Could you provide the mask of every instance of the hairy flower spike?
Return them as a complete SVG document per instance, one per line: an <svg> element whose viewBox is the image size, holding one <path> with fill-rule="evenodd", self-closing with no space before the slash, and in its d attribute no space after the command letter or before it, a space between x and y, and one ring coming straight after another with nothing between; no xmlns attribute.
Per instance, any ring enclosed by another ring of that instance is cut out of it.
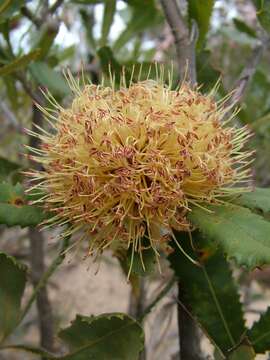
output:
<svg viewBox="0 0 270 360"><path fill-rule="evenodd" d="M56 214L47 223L52 224L71 224L68 233L83 229L83 238L89 240L89 254L100 253L106 248L116 250L127 249L131 246L134 252L140 252L144 249L142 239L145 235L156 254L169 243L169 237L163 234L172 233L172 229L188 231L191 226L186 216L193 206L204 206L208 203L219 202L224 195L243 191L249 178L248 166L250 153L243 151L243 145L250 135L247 128L229 127L220 121L228 111L224 105L225 101L215 102L214 91L208 95L201 94L198 88L193 89L184 83L176 90L163 84L161 79L142 81L121 86L117 91L112 81L111 87L99 86L87 84L82 91L74 79L70 78L69 83L76 96L70 108L64 110L50 95L46 96L55 109L41 109L55 130L51 134L43 130L42 135L31 134L40 138L42 142L41 150L33 149L36 155L35 160L43 165L44 170L32 172L33 179L39 182L34 186L46 194L41 201L46 203L46 208Z"/></svg>

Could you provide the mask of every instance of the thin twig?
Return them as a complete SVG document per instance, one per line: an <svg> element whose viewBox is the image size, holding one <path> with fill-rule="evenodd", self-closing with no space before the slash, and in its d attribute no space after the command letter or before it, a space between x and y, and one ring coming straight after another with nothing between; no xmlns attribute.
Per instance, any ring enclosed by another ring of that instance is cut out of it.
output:
<svg viewBox="0 0 270 360"><path fill-rule="evenodd" d="M133 288L131 290L130 297L129 312L130 316L135 317L133 318L139 319L142 315L144 311L144 304L146 295L145 290L146 290L145 283L145 279L137 276L136 281L136 294Z"/></svg>
<svg viewBox="0 0 270 360"><path fill-rule="evenodd" d="M175 283L176 281L175 277L173 276L164 287L156 297L145 309L139 320L141 323L145 318L152 310L162 298L164 298L171 289Z"/></svg>
<svg viewBox="0 0 270 360"><path fill-rule="evenodd" d="M196 319L193 315L184 304L182 301L183 293L182 285L178 281L178 296L176 300L178 305L178 321L179 343L179 360L203 360L204 358L201 351L200 342L200 338L199 327Z"/></svg>
<svg viewBox="0 0 270 360"><path fill-rule="evenodd" d="M11 109L9 108L8 104L4 101L0 101L0 108L5 116L5 117L11 125L20 131L22 130L22 126L21 125L18 121Z"/></svg>
<svg viewBox="0 0 270 360"><path fill-rule="evenodd" d="M33 89L29 83L23 73L18 73L17 72L16 77L20 82L25 91L29 96L31 99L32 97L33 102L40 104L41 104L43 100L42 96L41 96L35 91Z"/></svg>
<svg viewBox="0 0 270 360"><path fill-rule="evenodd" d="M35 295L37 303L40 337L40 345L45 349L49 351L54 351L54 332L53 317L51 305L48 296L46 285L45 287L46 281L44 284ZM43 234L36 229L30 228L28 232L29 237L30 241L30 254L31 272L31 276L32 282L35 288L37 287L43 277L45 269L44 254L44 239Z"/></svg>
<svg viewBox="0 0 270 360"><path fill-rule="evenodd" d="M267 45L267 41L262 41L262 43L254 48L251 55L248 59L246 63L246 65L242 71L239 77L236 81L233 87L233 91L234 91L232 96L228 101L226 105L234 106L241 101L255 72L256 72L257 67L262 57L264 51Z"/></svg>
<svg viewBox="0 0 270 360"><path fill-rule="evenodd" d="M42 19L47 19L47 17L49 14L49 0L43 0L41 4L42 5L41 8L40 15Z"/></svg>
<svg viewBox="0 0 270 360"><path fill-rule="evenodd" d="M42 11L42 17L39 17L34 14L28 7L24 6L21 9L21 13L27 18L38 28L43 25L50 15L53 15L62 4L65 1L63 0L56 0L54 4L49 8L48 6L49 5L44 2L44 6L45 5Z"/></svg>
<svg viewBox="0 0 270 360"><path fill-rule="evenodd" d="M24 5L21 9L21 13L34 24L37 28L41 26L43 21L39 18L34 15L30 9L25 6Z"/></svg>
<svg viewBox="0 0 270 360"><path fill-rule="evenodd" d="M65 0L56 0L54 4L50 7L49 12L50 14L54 14L59 7L61 6L64 1Z"/></svg>
<svg viewBox="0 0 270 360"><path fill-rule="evenodd" d="M196 44L198 36L198 30L197 25L194 21L190 33L188 26L183 17L177 4L176 0L160 0L165 16L173 34L176 51L180 81L186 80L192 86L196 85L197 78L196 73ZM197 325L178 304L178 319L179 341L179 349L180 347L179 355L181 360L190 359L200 359L199 354L196 358L196 351L198 351L200 342L200 337L198 332ZM178 286L179 291L178 294L178 300L180 303L183 295L181 289L181 284L179 281Z"/></svg>
<svg viewBox="0 0 270 360"><path fill-rule="evenodd" d="M195 24L192 28L191 34L189 33L189 29L183 17L177 4L176 0L160 0L166 19L171 29L174 39L176 51L178 67L180 77L180 81L184 80L188 81L192 85L196 85L196 70L195 53L195 49L197 38L197 29Z"/></svg>
<svg viewBox="0 0 270 360"><path fill-rule="evenodd" d="M133 286L130 295L129 314L133 317L139 321L141 320L139 320L144 312L144 305L146 296L146 292L145 279L140 277L136 276L136 280L134 277L134 281L136 281L136 285L137 285L136 291L135 292ZM146 360L146 348L144 348L141 352L138 360Z"/></svg>
<svg viewBox="0 0 270 360"><path fill-rule="evenodd" d="M67 248L69 244L69 238L64 238L62 243L60 247L60 250L58 254L46 271L43 274L36 286L32 294L24 308L21 314L20 319L20 323L24 318L35 300L37 295L42 288L46 285L49 279L55 271L61 264L63 261L65 257L65 251Z"/></svg>
<svg viewBox="0 0 270 360"><path fill-rule="evenodd" d="M190 35L190 58L188 59L189 71L189 75L190 81L192 85L195 85L197 81L197 77L196 60L196 46L198 39L199 35L199 31L198 26L195 20L192 20L191 24L192 23Z"/></svg>
<svg viewBox="0 0 270 360"><path fill-rule="evenodd" d="M37 302L37 307L39 323L40 341L40 345L45 349L49 351L54 351L54 330L52 308L49 299L45 281L42 287L35 294L34 298ZM35 228L29 228L28 234L30 241L30 253L31 275L32 282L35 288L39 285L45 271L44 237L42 233ZM43 116L40 110L33 104L32 129L36 126L42 126ZM37 148L39 144L39 139L35 137L31 137L29 143L30 147Z"/></svg>

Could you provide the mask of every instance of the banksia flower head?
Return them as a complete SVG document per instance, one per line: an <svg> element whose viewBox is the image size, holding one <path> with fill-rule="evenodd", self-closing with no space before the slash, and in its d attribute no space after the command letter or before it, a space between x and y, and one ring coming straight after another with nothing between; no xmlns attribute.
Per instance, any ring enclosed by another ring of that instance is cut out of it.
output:
<svg viewBox="0 0 270 360"><path fill-rule="evenodd" d="M47 223L52 224L71 224L67 231L70 234L78 230L83 230L81 240L89 240L89 255L99 253L108 247L114 251L131 248L135 252L141 253L144 248L143 237L147 239L156 254L167 246L173 229L188 231L192 226L186 218L192 206L202 206L207 209L207 204L221 201L221 198L230 194L243 191L249 178L248 159L250 154L242 150L246 140L250 135L247 128L230 127L221 121L229 110L224 105L225 101L215 102L214 97L215 89L208 95L201 94L198 88L193 89L185 82L175 90L163 83L161 75L155 80L148 80L126 85L123 76L120 88L116 90L113 79L110 86L87 84L82 90L73 78L69 76L69 83L75 95L72 105L66 109L57 104L51 96L47 95L55 110L41 109L54 129L51 134L43 130L41 135L30 132L33 136L38 136L42 142L41 149L33 149L36 155L32 158L43 165L43 170L32 173L33 179L39 182L32 187L41 190L44 195L41 200L54 215Z"/></svg>

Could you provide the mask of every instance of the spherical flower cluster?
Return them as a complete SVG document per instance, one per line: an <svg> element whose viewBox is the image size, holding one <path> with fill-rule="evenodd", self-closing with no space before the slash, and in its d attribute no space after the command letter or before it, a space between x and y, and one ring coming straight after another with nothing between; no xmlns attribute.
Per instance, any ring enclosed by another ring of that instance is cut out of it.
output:
<svg viewBox="0 0 270 360"><path fill-rule="evenodd" d="M68 233L82 230L83 235L81 239L87 239L89 243L89 254L99 253L106 248L115 250L132 248L134 252L142 252L144 245L142 240L145 236L156 253L168 245L169 237L163 235L172 233L173 229L187 231L192 227L186 217L193 205L207 207L207 203L219 202L222 197L241 190L238 185L245 185L249 175L247 167L249 154L242 149L246 139L250 136L247 128L230 127L221 121L228 110L224 105L224 101L214 102L214 91L208 95L203 95L198 88L193 89L185 82L175 90L158 80L141 81L115 89L114 84L110 86L88 84L81 90L73 80L69 80L76 95L70 108L65 109L56 103L54 112L47 109L42 109L54 129L51 133L45 131L39 136L42 142L41 149L35 149L34 159L43 165L43 170L32 173L33 179L39 182L33 187L40 189L44 194L42 200L48 210L55 214L48 222L55 224L69 224Z"/></svg>

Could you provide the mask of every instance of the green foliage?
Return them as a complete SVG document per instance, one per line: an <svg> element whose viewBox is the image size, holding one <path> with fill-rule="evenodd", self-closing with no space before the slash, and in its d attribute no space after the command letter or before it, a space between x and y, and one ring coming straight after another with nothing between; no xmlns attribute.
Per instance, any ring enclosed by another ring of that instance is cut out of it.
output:
<svg viewBox="0 0 270 360"><path fill-rule="evenodd" d="M5 158L0 156L0 182L5 180L6 179L15 180L17 177L18 179L18 170L20 169L20 165L10 161Z"/></svg>
<svg viewBox="0 0 270 360"><path fill-rule="evenodd" d="M0 343L10 334L17 324L20 314L20 305L26 282L26 268L20 264L12 257L8 256L4 253L0 253L0 321Z"/></svg>
<svg viewBox="0 0 270 360"><path fill-rule="evenodd" d="M250 345L240 345L240 346L233 350L228 357L228 360L251 360L255 359L255 355L256 355L253 349Z"/></svg>
<svg viewBox="0 0 270 360"><path fill-rule="evenodd" d="M109 78L112 74L115 80L115 82L118 86L120 83L121 77L124 76L128 85L132 75L134 80L136 80L136 76L140 73L142 74L142 78L145 78L145 71L149 72L150 63L145 65L136 63L128 64L120 64L117 59L116 59L112 50L110 47L105 46L99 49L97 53L100 59L102 69L104 74L106 74ZM140 69L141 66L141 71Z"/></svg>
<svg viewBox="0 0 270 360"><path fill-rule="evenodd" d="M24 5L25 1L23 0L3 0L0 5L0 23L7 20L12 16Z"/></svg>
<svg viewBox="0 0 270 360"><path fill-rule="evenodd" d="M120 79L122 72L122 67L115 58L113 53L110 47L105 46L101 48L100 48L97 53L100 59L102 69L104 73L105 74L110 75L110 71L115 77L115 81L118 85L120 83Z"/></svg>
<svg viewBox="0 0 270 360"><path fill-rule="evenodd" d="M143 348L144 340L143 332L140 325L127 315L117 313L106 314L94 317L77 316L71 326L63 330L59 333L59 337L68 344L71 350L71 354L65 355L63 359L70 360L87 360L92 358L96 360L110 359L113 360L137 360L140 352Z"/></svg>
<svg viewBox="0 0 270 360"><path fill-rule="evenodd" d="M58 72L53 69L48 65L44 62L35 62L29 66L32 75L40 85L47 87L52 94L62 96L69 95L71 92L63 76Z"/></svg>
<svg viewBox="0 0 270 360"><path fill-rule="evenodd" d="M42 356L44 360L103 360L107 359L114 360L137 360L140 353L144 346L144 335L141 326L133 319L125 314L117 313L105 314L90 317L78 315L69 327L59 332L59 336L69 347L71 351L63 356L54 356L41 349L30 346L18 345L12 345L8 347L15 350L20 350Z"/></svg>
<svg viewBox="0 0 270 360"><path fill-rule="evenodd" d="M131 272L131 273L140 276L147 276L154 272L155 272L157 264L156 257L156 256L152 248L148 248L150 249L143 250L141 256L137 252L132 255L132 251L133 250L129 249L127 254L125 267L126 271L127 274L129 270L132 265Z"/></svg>
<svg viewBox="0 0 270 360"><path fill-rule="evenodd" d="M11 204L5 203L0 203L0 224L4 224L10 227L13 226L22 226L20 227L36 226L40 224L46 217L40 209L36 207L28 205L16 206Z"/></svg>
<svg viewBox="0 0 270 360"><path fill-rule="evenodd" d="M37 60L39 61L44 60L48 54L51 48L58 33L59 27L59 26L55 21L51 21L49 22L43 26L39 34L38 33L38 38L35 47L41 50Z"/></svg>
<svg viewBox="0 0 270 360"><path fill-rule="evenodd" d="M233 21L235 26L239 31L244 33L251 37L255 38L257 37L256 32L255 30L248 25L243 21L237 18L234 18Z"/></svg>
<svg viewBox="0 0 270 360"><path fill-rule="evenodd" d="M270 332L270 308L267 309L267 310L260 318L257 322L255 322L250 330L248 330L247 335L253 346L256 351L256 353L264 353L269 350L270 346L269 342Z"/></svg>
<svg viewBox="0 0 270 360"><path fill-rule="evenodd" d="M125 77L126 82L128 85L131 79L135 82L138 80L145 80L149 78L155 79L157 74L156 68L154 64L150 62L137 62L133 61L131 62L120 63L116 58L111 48L106 46L99 49L97 53L100 59L102 69L104 75L105 73L108 77L113 76L116 84L119 85L120 83L121 77ZM169 80L168 72L172 70L172 66L164 66L164 82ZM173 80L173 84L177 85L176 79L174 76Z"/></svg>
<svg viewBox="0 0 270 360"><path fill-rule="evenodd" d="M249 209L231 204L226 205L208 206L209 212L199 208L194 208L189 217L192 222L199 227L202 232L209 240L218 243L229 258L233 258L237 264L252 268L270 263L270 240L269 236L270 230L270 223L266 221L260 216L252 213Z"/></svg>
<svg viewBox="0 0 270 360"><path fill-rule="evenodd" d="M263 137L265 137L269 136L270 132L270 113L268 113L263 116L258 118L254 121L251 124L252 130L254 130L257 134Z"/></svg>
<svg viewBox="0 0 270 360"><path fill-rule="evenodd" d="M198 26L199 30L198 46L200 49L203 45L209 28L210 22L211 17L215 0L206 0L202 1L192 0L188 0L188 13L189 21L191 24L191 20L195 20Z"/></svg>
<svg viewBox="0 0 270 360"><path fill-rule="evenodd" d="M71 352L63 356L53 356L40 349L31 346L17 345L11 345L6 347L41 355L44 359L75 360L87 360L91 358L97 360L99 359L136 360L144 345L144 336L142 328L137 322L127 315L119 313L113 313L88 317L78 315L72 324L67 328L60 331L59 336L69 347ZM44 284L55 269L63 260L62 251L69 243L64 242L64 246L59 255L52 264L33 293L25 310L21 312L20 305L26 282L26 268L15 261L15 259L0 252L0 342L4 340L19 323L29 309L39 290Z"/></svg>
<svg viewBox="0 0 270 360"><path fill-rule="evenodd" d="M125 29L120 35L113 45L113 51L117 52L133 38L134 36L148 28L158 25L161 21L162 17L155 5L155 2L152 0L148 1L143 4L139 1L135 1L129 0L128 4L132 5L132 16Z"/></svg>
<svg viewBox="0 0 270 360"><path fill-rule="evenodd" d="M116 8L116 0L108 0L104 5L104 10L102 26L102 30L100 44L101 47L106 45L107 44L107 40L114 17Z"/></svg>
<svg viewBox="0 0 270 360"><path fill-rule="evenodd" d="M214 68L212 64L211 63L211 54L210 50L201 50L197 55L197 59L196 57L197 63L196 62L198 82L203 86L203 91L210 91L216 84L220 79L221 75L221 72ZM219 91L223 96L224 94L224 90L221 82L220 81Z"/></svg>
<svg viewBox="0 0 270 360"><path fill-rule="evenodd" d="M0 201L6 203L17 204L19 205L24 203L25 202L25 198L22 186L20 184L12 185L12 184L4 182L0 184Z"/></svg>
<svg viewBox="0 0 270 360"><path fill-rule="evenodd" d="M16 86L16 83L13 78L12 75L6 75L8 76L4 76L2 79L6 87L6 91L8 100L10 101L12 110L16 112L17 111L18 111L20 105L19 102L19 92Z"/></svg>
<svg viewBox="0 0 270 360"><path fill-rule="evenodd" d="M245 105L240 116L241 120L245 123L250 123L256 119L260 117L264 116L269 112L270 104L270 99L268 96L270 89L270 82L268 78L262 70L258 69L254 75L253 78L252 84L250 84L249 90L245 97L244 105Z"/></svg>
<svg viewBox="0 0 270 360"><path fill-rule="evenodd" d="M72 0L73 3L85 5L99 4L107 1L108 0L103 1L105 0Z"/></svg>
<svg viewBox="0 0 270 360"><path fill-rule="evenodd" d="M198 232L192 234L194 250L192 248L190 240L186 233L176 233L177 240L189 255L194 259L200 263L200 267L195 265L175 246L175 251L169 258L170 263L182 286L183 295L180 297L185 301L184 305L191 310L214 344L223 352L227 353L229 349L237 344L245 330L243 318L243 314L236 287L233 280L231 271L227 262L221 252L211 245L203 245L205 242Z"/></svg>
<svg viewBox="0 0 270 360"><path fill-rule="evenodd" d="M80 9L80 14L85 31L86 35L87 44L88 46L88 50L92 55L96 53L96 44L97 42L94 36L93 31L94 22L93 13L89 13L84 9Z"/></svg>
<svg viewBox="0 0 270 360"><path fill-rule="evenodd" d="M0 76L7 75L8 75L17 71L25 67L31 62L36 59L37 59L40 54L40 49L35 49L27 54L17 58L16 59L1 67L0 68Z"/></svg>
<svg viewBox="0 0 270 360"><path fill-rule="evenodd" d="M29 199L24 194L22 186L19 184L13 185L10 183L6 183L2 182L4 183L0 183L0 224L4 224L8 226L14 226L18 225L22 227L33 226L39 225L46 217L46 214L42 210L42 209L28 204Z"/></svg>
<svg viewBox="0 0 270 360"><path fill-rule="evenodd" d="M62 49L57 49L57 51L55 55L57 58L58 62L62 62L67 60L73 56L74 56L76 49L75 45L71 45L71 46L66 47Z"/></svg>
<svg viewBox="0 0 270 360"><path fill-rule="evenodd" d="M270 212L270 189L264 188L259 188L257 187L251 192L244 193L238 197L234 200L232 201L236 204L252 209L259 210L266 214Z"/></svg>
<svg viewBox="0 0 270 360"><path fill-rule="evenodd" d="M257 16L259 21L263 28L269 32L270 32L270 0L253 0L255 4L257 11Z"/></svg>

